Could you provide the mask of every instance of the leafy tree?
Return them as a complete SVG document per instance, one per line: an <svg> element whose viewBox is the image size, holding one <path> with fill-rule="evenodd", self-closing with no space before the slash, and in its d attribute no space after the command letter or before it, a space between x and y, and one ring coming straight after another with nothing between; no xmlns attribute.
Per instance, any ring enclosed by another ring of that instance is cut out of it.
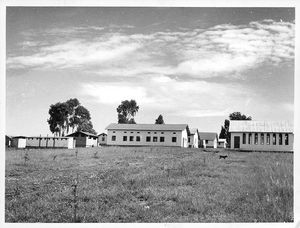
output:
<svg viewBox="0 0 300 228"><path fill-rule="evenodd" d="M95 132L92 125L89 111L84 107L80 105L80 103L76 97L65 102L59 102L50 106L49 113L50 117L47 121L51 132L56 135L63 136L69 133L70 128L72 128L72 132L77 129L83 129L88 132Z"/></svg>
<svg viewBox="0 0 300 228"><path fill-rule="evenodd" d="M164 117L160 114L156 120L155 119L155 124L165 124L163 118Z"/></svg>
<svg viewBox="0 0 300 228"><path fill-rule="evenodd" d="M252 117L251 116L247 117L246 115L242 114L239 112L234 112L230 114L229 117L230 120L252 120Z"/></svg>
<svg viewBox="0 0 300 228"><path fill-rule="evenodd" d="M134 124L136 123L134 119L135 114L138 112L139 108L139 106L137 106L137 104L135 100L129 100L131 101L126 100L124 101L122 101L120 105L119 105L117 109L118 115L118 123L121 124L123 123Z"/></svg>

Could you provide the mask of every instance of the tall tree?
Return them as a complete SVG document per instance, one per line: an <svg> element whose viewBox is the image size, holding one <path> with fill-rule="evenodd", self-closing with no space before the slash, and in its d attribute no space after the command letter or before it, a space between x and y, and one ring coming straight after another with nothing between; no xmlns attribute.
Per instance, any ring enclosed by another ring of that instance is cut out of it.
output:
<svg viewBox="0 0 300 228"><path fill-rule="evenodd" d="M139 108L135 100L129 100L131 101L126 100L124 101L122 101L120 105L117 107L118 117L118 122L119 124L123 123L134 124L136 123L134 119L135 114L138 112Z"/></svg>
<svg viewBox="0 0 300 228"><path fill-rule="evenodd" d="M164 117L160 114L156 120L155 119L155 124L165 124L163 118Z"/></svg>
<svg viewBox="0 0 300 228"><path fill-rule="evenodd" d="M242 114L239 112L234 112L230 114L229 117L230 120L252 120L252 117L251 116L247 117L246 115Z"/></svg>
<svg viewBox="0 0 300 228"><path fill-rule="evenodd" d="M72 129L72 131L80 129L84 129L89 132L95 132L95 131L91 122L91 117L89 111L85 107L81 106L79 100L74 98L64 102L59 102L50 106L49 113L50 117L47 121L49 125L50 131L55 135L63 136L69 133L70 126ZM80 126L84 124L84 127Z"/></svg>

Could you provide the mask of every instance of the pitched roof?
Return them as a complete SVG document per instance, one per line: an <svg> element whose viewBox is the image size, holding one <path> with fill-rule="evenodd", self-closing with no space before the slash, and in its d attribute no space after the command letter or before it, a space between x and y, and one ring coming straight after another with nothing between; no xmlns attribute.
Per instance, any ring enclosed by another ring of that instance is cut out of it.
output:
<svg viewBox="0 0 300 228"><path fill-rule="evenodd" d="M215 140L213 139L218 138L218 134L214 132L199 132L200 139L203 140Z"/></svg>
<svg viewBox="0 0 300 228"><path fill-rule="evenodd" d="M189 135L189 131L188 126L187 124L120 124L112 123L105 128L108 130L147 130L166 131L182 131L185 129L187 129Z"/></svg>
<svg viewBox="0 0 300 228"><path fill-rule="evenodd" d="M293 125L290 123L286 121L279 122L271 121L230 121L229 132L287 132L292 133L293 131Z"/></svg>
<svg viewBox="0 0 300 228"><path fill-rule="evenodd" d="M67 136L67 137L77 135L75 134L81 133L87 136L98 137L98 136L88 132L81 131L77 131L77 132L72 133L68 135Z"/></svg>
<svg viewBox="0 0 300 228"><path fill-rule="evenodd" d="M98 134L98 136L104 135L107 136L107 134L105 133L100 133L102 134Z"/></svg>
<svg viewBox="0 0 300 228"><path fill-rule="evenodd" d="M190 129L190 135L193 135L197 133L198 131L198 129L197 128L194 128Z"/></svg>

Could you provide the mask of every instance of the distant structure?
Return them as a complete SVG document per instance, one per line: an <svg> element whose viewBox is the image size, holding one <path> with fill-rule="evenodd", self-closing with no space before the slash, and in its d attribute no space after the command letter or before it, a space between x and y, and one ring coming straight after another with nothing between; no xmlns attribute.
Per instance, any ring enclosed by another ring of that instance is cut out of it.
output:
<svg viewBox="0 0 300 228"><path fill-rule="evenodd" d="M189 147L192 148L199 148L200 139L198 130L197 128L193 128L191 129L190 130L190 136L189 134L188 139Z"/></svg>
<svg viewBox="0 0 300 228"><path fill-rule="evenodd" d="M51 137L45 136L47 137L37 136L33 136L31 137L26 137L26 147L29 148L64 148L73 149L74 147L74 141L72 137Z"/></svg>
<svg viewBox="0 0 300 228"><path fill-rule="evenodd" d="M220 148L227 148L227 143L226 139L218 139L217 147Z"/></svg>
<svg viewBox="0 0 300 228"><path fill-rule="evenodd" d="M187 124L118 124L112 123L106 127L107 133L107 145L133 146L161 146L184 147L188 147L188 135L190 135L189 128Z"/></svg>
<svg viewBox="0 0 300 228"><path fill-rule="evenodd" d="M242 150L275 151L293 151L294 134L293 133L293 125L287 122L258 121L230 121L229 131L231 138L231 148L236 149Z"/></svg>
<svg viewBox="0 0 300 228"><path fill-rule="evenodd" d="M5 146L7 147L11 147L12 139L13 138L7 135L5 135Z"/></svg>
<svg viewBox="0 0 300 228"><path fill-rule="evenodd" d="M201 141L200 142L200 146L203 148L217 148L218 138L218 134L214 132L199 132L199 136Z"/></svg>
<svg viewBox="0 0 300 228"><path fill-rule="evenodd" d="M106 133L102 133L98 135L98 145L102 146L100 145L106 145L107 143L107 134Z"/></svg>
<svg viewBox="0 0 300 228"><path fill-rule="evenodd" d="M17 148L25 148L26 146L26 137L24 136L14 136L16 137L12 137L11 146Z"/></svg>
<svg viewBox="0 0 300 228"><path fill-rule="evenodd" d="M90 133L88 132L80 131L78 131L71 134L67 135L67 137L73 137L75 141L75 147L95 147L97 146L98 136Z"/></svg>

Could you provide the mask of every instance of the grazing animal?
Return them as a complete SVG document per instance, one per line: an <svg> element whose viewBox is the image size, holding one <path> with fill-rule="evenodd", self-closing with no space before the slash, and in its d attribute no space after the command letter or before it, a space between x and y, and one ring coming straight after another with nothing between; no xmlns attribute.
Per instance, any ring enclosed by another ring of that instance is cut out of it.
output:
<svg viewBox="0 0 300 228"><path fill-rule="evenodd" d="M229 156L227 155L219 155L219 159L223 158L224 159L225 159Z"/></svg>

